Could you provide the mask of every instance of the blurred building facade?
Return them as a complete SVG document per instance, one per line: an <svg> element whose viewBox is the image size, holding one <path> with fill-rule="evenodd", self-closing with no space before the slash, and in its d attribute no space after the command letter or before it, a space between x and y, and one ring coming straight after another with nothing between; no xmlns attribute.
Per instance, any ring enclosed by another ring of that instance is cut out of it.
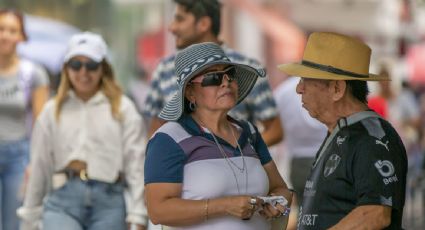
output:
<svg viewBox="0 0 425 230"><path fill-rule="evenodd" d="M422 42L425 34L425 0L303 0L222 0L224 10L222 32L221 36L228 45L263 61L271 73L273 86L275 79L275 64L299 59L306 38L310 32L319 30L341 32L356 36L366 41L374 49L372 63L377 62L383 57L397 58L405 53L410 44ZM155 65L154 55L161 56L174 52L173 36L167 32L167 25L173 14L173 2L169 0L8 0L1 0L0 7L15 8L29 14L46 17L69 23L82 30L91 30L103 34L111 47L115 65L119 72L121 81L125 84L129 78L139 66L146 62L146 68L150 69ZM146 52L151 55L147 61L141 60ZM148 43L148 36L157 38ZM156 46L157 50L152 50L152 46Z"/></svg>

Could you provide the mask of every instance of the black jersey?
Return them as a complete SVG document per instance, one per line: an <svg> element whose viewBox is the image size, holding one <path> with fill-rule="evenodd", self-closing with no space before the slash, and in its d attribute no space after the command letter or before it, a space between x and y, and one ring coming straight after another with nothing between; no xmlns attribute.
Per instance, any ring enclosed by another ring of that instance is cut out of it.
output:
<svg viewBox="0 0 425 230"><path fill-rule="evenodd" d="M399 136L390 124L371 111L364 111L338 121L338 125L323 143L317 155L304 191L304 200L300 209L298 225L299 230L312 229L326 229L336 224L355 208L362 205L384 205L392 207L391 225L386 229L401 229L401 224L405 195L407 164L406 151Z"/></svg>

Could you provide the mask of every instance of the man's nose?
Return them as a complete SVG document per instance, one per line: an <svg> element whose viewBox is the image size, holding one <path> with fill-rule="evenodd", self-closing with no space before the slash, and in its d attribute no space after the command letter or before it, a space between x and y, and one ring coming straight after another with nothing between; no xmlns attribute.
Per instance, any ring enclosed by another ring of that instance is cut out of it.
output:
<svg viewBox="0 0 425 230"><path fill-rule="evenodd" d="M168 31L174 34L175 28L175 24L173 20L168 26Z"/></svg>
<svg viewBox="0 0 425 230"><path fill-rule="evenodd" d="M304 84L302 78L301 78L296 87L296 90L297 94L302 94L304 90Z"/></svg>

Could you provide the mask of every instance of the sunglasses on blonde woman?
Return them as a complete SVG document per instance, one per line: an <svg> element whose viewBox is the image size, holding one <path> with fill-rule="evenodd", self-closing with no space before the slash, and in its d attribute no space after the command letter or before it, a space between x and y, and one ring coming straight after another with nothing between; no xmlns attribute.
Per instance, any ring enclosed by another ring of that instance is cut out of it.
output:
<svg viewBox="0 0 425 230"><path fill-rule="evenodd" d="M226 74L229 83L235 80L236 68L233 66L230 67L224 70L220 71L209 72L204 74L198 75L201 77L196 77L190 82L193 83L201 83L202 88L203 87L212 86L219 86L222 84L223 78Z"/></svg>
<svg viewBox="0 0 425 230"><path fill-rule="evenodd" d="M99 68L100 64L99 62L92 61L84 62L77 60L72 60L67 63L68 67L75 71L79 71L83 66L85 67L87 71L95 71Z"/></svg>

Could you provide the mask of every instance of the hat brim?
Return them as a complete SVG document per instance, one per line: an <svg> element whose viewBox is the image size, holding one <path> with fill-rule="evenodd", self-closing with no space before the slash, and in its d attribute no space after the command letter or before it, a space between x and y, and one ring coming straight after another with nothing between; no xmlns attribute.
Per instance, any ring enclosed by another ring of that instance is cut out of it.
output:
<svg viewBox="0 0 425 230"><path fill-rule="evenodd" d="M374 74L369 73L367 77L363 78L361 77L354 77L352 76L333 73L313 68L297 63L291 63L289 64L283 64L278 66L279 70L289 75L302 77L307 78L319 79L328 80L350 80L373 81L388 81L391 80L387 77L385 77Z"/></svg>
<svg viewBox="0 0 425 230"><path fill-rule="evenodd" d="M183 113L184 105L184 97L181 90L174 94L174 95L171 100L167 102L167 103L163 108L158 116L160 118L167 121L171 121L178 120L182 114Z"/></svg>
<svg viewBox="0 0 425 230"><path fill-rule="evenodd" d="M247 65L232 62L228 61L214 61L216 62L211 62L199 68L186 78L182 88L179 88L178 92L173 96L171 100L167 103L159 114L159 118L169 121L174 121L179 119L183 113L184 109L184 99L185 89L188 82L193 78L199 75L203 71L208 68L215 65L223 64L236 67L236 72L238 87L238 99L236 104L239 104L250 92L254 86L256 82L258 77L265 77L266 73L264 69L257 69Z"/></svg>
<svg viewBox="0 0 425 230"><path fill-rule="evenodd" d="M81 47L83 48L72 50L74 51L70 52L65 56L64 61L65 63L74 57L79 56L84 56L89 58L96 62L101 62L103 58L104 58L102 54L94 54L91 50L87 49L84 48L86 47Z"/></svg>

